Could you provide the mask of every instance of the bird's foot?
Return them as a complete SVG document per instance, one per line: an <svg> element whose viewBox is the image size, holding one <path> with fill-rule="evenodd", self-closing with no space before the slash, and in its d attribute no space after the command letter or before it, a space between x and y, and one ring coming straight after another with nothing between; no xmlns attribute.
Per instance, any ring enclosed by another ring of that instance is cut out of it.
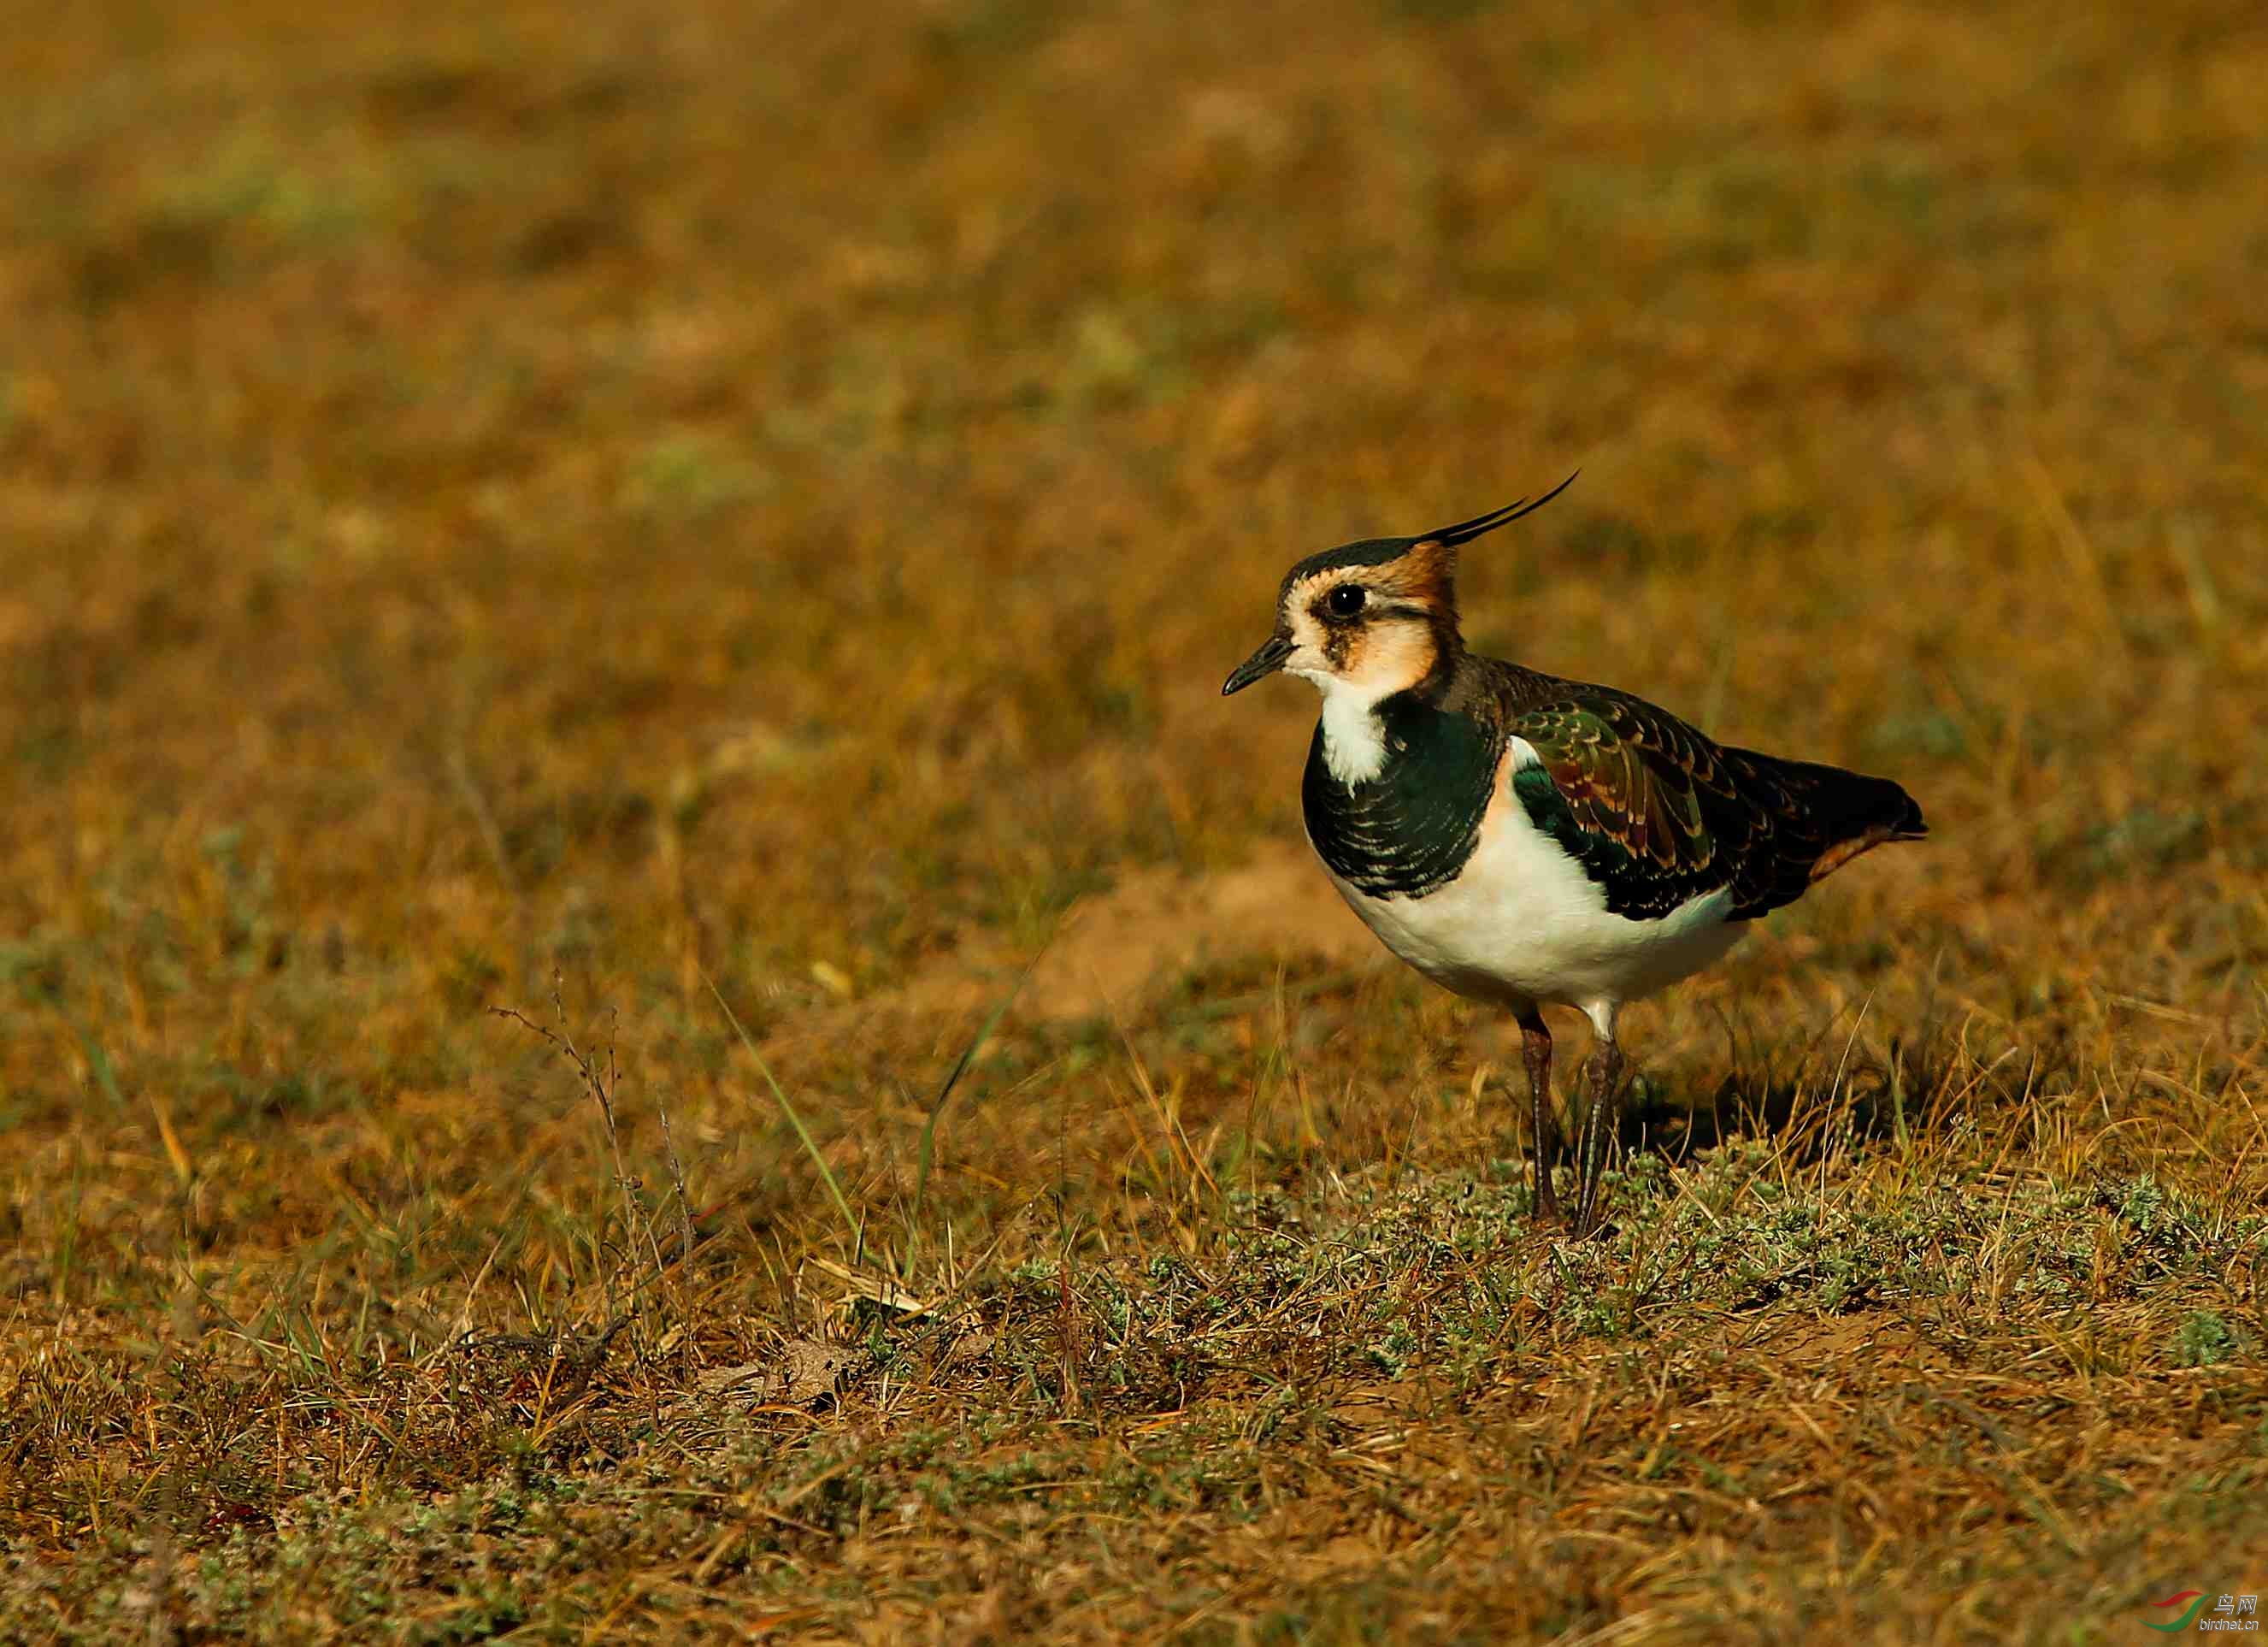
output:
<svg viewBox="0 0 2268 1647"><path fill-rule="evenodd" d="M1561 1204L1547 1174L1542 1179L1533 1201L1532 1216L1539 1226L1548 1227L1562 1225L1566 1222Z"/></svg>

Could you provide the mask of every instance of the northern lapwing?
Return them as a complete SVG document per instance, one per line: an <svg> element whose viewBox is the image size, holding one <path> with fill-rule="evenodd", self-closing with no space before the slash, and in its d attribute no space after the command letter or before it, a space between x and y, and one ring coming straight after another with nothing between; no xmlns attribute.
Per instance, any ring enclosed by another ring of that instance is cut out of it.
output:
<svg viewBox="0 0 2268 1647"><path fill-rule="evenodd" d="M1918 803L1895 781L1724 745L1636 696L1468 653L1460 629L1454 577L1460 546L1542 506L1572 481L1543 495L1421 535L1356 542L1301 559L1282 580L1273 634L1226 679L1224 696L1281 670L1313 681L1323 698L1301 786L1306 831L1330 879L1352 909L1396 956L1450 991L1509 1007L1523 1030L1539 1216L1560 1218L1550 1167L1557 1131L1550 1085L1551 1036L1538 1008L1549 1002L1580 1009L1595 1034L1578 1148L1574 1231L1595 1230L1604 1158L1616 1126L1623 1060L1615 1038L1619 1008L1710 965L1758 919L1870 847L1927 833Z"/></svg>

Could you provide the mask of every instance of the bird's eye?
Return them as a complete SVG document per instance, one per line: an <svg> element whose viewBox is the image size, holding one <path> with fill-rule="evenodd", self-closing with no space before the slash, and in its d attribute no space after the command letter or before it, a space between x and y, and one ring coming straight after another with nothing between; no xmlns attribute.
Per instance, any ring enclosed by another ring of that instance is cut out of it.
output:
<svg viewBox="0 0 2268 1647"><path fill-rule="evenodd" d="M1325 599L1330 615L1340 617L1351 617L1361 612L1366 602L1366 590L1358 585L1341 585L1332 589Z"/></svg>

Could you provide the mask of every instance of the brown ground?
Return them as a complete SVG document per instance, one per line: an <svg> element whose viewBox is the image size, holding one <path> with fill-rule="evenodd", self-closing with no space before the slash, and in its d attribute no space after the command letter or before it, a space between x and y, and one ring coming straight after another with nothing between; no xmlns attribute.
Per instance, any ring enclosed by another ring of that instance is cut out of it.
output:
<svg viewBox="0 0 2268 1647"><path fill-rule="evenodd" d="M1261 961L1290 968L1385 966L1388 961L1375 941L1337 897L1305 850L1286 845L1260 847L1248 863L1199 876L1173 867L1138 870L1120 878L1112 888L1068 906L1060 928L1035 956L1022 956L973 932L956 946L954 964L934 966L860 1006L906 1008L917 1012L982 1011L1020 980L1007 1021L1020 1025L1138 1016L1161 993L1171 993L1189 974L1219 964Z"/></svg>

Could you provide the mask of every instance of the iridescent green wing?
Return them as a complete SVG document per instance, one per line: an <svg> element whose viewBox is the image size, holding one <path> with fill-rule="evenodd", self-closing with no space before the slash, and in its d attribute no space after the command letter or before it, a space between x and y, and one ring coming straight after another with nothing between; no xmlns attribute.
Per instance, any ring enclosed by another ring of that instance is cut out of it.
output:
<svg viewBox="0 0 2268 1647"><path fill-rule="evenodd" d="M1636 699L1594 688L1519 713L1508 723L1514 763L1511 787L1535 826L1559 844L1605 891L1609 911L1637 920L1663 917L1691 898L1731 884L1764 819L1716 744L1675 718Z"/></svg>
<svg viewBox="0 0 2268 1647"><path fill-rule="evenodd" d="M1883 840L1919 838L1927 833L1919 808L1900 787L1886 779L1718 744L1663 710L1603 688L1574 688L1563 698L1513 714L1508 724L1516 761L1511 786L1534 824L1566 850L1605 891L1609 911L1637 920L1661 918L1695 897L1729 887L1728 919L1749 920L1793 900L1814 881Z"/></svg>

